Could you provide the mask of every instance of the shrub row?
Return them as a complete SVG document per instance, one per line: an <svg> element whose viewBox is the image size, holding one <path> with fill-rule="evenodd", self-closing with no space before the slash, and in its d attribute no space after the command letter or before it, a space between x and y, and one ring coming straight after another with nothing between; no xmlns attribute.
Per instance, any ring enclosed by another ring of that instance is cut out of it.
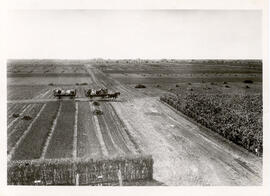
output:
<svg viewBox="0 0 270 196"><path fill-rule="evenodd" d="M188 92L190 93L177 95L169 94L163 95L160 99L193 119L202 125L218 133L224 137L237 144L258 155L261 155L263 151L262 140L263 142L262 119L262 95L240 95L218 94L206 95Z"/></svg>
<svg viewBox="0 0 270 196"><path fill-rule="evenodd" d="M82 185L98 184L107 183L118 182L118 171L120 170L123 181L152 180L153 174L153 160L151 156L140 156L136 157L115 158L107 160L79 159L74 160L72 159L50 159L40 160L18 161L9 162L8 167L7 180L9 185L76 185L76 175L79 174L79 184Z"/></svg>

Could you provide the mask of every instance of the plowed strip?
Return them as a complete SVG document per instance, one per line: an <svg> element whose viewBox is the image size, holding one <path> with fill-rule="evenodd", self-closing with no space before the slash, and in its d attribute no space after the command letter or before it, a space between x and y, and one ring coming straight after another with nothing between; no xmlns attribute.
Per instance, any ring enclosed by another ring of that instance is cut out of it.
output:
<svg viewBox="0 0 270 196"><path fill-rule="evenodd" d="M89 103L87 102L79 102L78 105L78 113L77 134L77 156L80 157L102 157L102 152L98 137L97 137L95 124L93 115L89 107Z"/></svg>
<svg viewBox="0 0 270 196"><path fill-rule="evenodd" d="M110 131L107 126L106 122L103 116L101 115L97 116L95 117L97 117L100 128L101 133L104 140L105 146L106 144L106 148L108 151L109 155L113 155L112 156L119 154L119 152L116 148L116 145L115 147L113 140L112 142L112 138L109 132Z"/></svg>
<svg viewBox="0 0 270 196"><path fill-rule="evenodd" d="M95 127L96 133L99 143L101 147L102 153L104 156L108 156L108 151L104 141L103 135L102 134L100 125L98 119L96 115L93 115L93 119ZM90 102L89 105L91 113L94 111L94 108L92 104Z"/></svg>
<svg viewBox="0 0 270 196"><path fill-rule="evenodd" d="M118 123L118 119L116 119L112 112L113 112L111 107L109 103L104 103L101 105L102 110L104 113L104 117L106 122L109 127L108 126L108 131L111 135L112 139L117 146L121 149L121 151L127 154L131 152L130 151L126 145L126 143L125 139L123 135L125 130L124 131L122 126Z"/></svg>
<svg viewBox="0 0 270 196"><path fill-rule="evenodd" d="M72 158L73 146L74 124L75 117L74 119L75 111L75 105L74 101L63 101L62 104L62 110L60 111L60 115L53 135L50 144L49 144L45 158Z"/></svg>
<svg viewBox="0 0 270 196"><path fill-rule="evenodd" d="M36 121L33 124L29 132L25 138L19 145L17 149L14 154L14 159L17 160L37 159L41 157L43 147L46 141L48 135L52 126L53 121L56 116L58 106L59 108L59 103L57 102L53 102L46 104L46 105L43 111Z"/></svg>

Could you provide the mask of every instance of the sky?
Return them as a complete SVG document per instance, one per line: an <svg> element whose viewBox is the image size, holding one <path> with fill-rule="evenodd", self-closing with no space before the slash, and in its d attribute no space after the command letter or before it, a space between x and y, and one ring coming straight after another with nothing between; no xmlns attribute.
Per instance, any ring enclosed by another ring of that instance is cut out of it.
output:
<svg viewBox="0 0 270 196"><path fill-rule="evenodd" d="M158 59L165 58L188 59L258 59L262 58L262 12L258 10L10 10L8 14L8 24L7 28L8 36L8 58L37 58L77 59L108 58L114 59L121 58L147 58Z"/></svg>

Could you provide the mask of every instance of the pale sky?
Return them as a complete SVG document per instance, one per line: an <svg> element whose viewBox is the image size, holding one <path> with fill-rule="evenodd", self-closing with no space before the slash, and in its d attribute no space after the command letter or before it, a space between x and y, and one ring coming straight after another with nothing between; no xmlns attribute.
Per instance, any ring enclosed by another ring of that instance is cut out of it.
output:
<svg viewBox="0 0 270 196"><path fill-rule="evenodd" d="M254 59L262 58L262 12L254 10L245 11L235 10L230 10L226 11L218 10L213 11L209 10L19 10L14 10L9 12L8 33L8 58L63 58L70 59L111 58L155 58L202 59Z"/></svg>

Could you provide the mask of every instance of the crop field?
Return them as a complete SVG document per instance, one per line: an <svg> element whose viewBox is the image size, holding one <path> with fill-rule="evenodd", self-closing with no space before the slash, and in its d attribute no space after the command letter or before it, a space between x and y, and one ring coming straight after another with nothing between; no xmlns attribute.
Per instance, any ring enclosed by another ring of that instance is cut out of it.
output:
<svg viewBox="0 0 270 196"><path fill-rule="evenodd" d="M233 95L223 94L207 96L202 96L202 94L191 93L187 94L179 94L179 96L166 95L161 97L161 100L194 119L201 124L213 130L233 142L244 147L248 150L254 153L261 154L263 149L262 142L263 137L262 128L262 95L253 96L249 95Z"/></svg>
<svg viewBox="0 0 270 196"><path fill-rule="evenodd" d="M122 158L133 156L151 155L153 159L153 178L160 185L262 185L262 66L260 61L207 61L147 60L139 62L128 60L110 60L106 61L82 60L10 60L7 67L7 146L8 164L17 165L17 161L33 161L39 163L49 161L66 164L64 160L102 160ZM116 99L89 98L85 96L85 91L90 88L106 88L111 92L120 92L120 96ZM76 89L77 93L75 99L66 98L58 99L52 95L55 88L70 89ZM94 177L89 174L89 179Z"/></svg>

